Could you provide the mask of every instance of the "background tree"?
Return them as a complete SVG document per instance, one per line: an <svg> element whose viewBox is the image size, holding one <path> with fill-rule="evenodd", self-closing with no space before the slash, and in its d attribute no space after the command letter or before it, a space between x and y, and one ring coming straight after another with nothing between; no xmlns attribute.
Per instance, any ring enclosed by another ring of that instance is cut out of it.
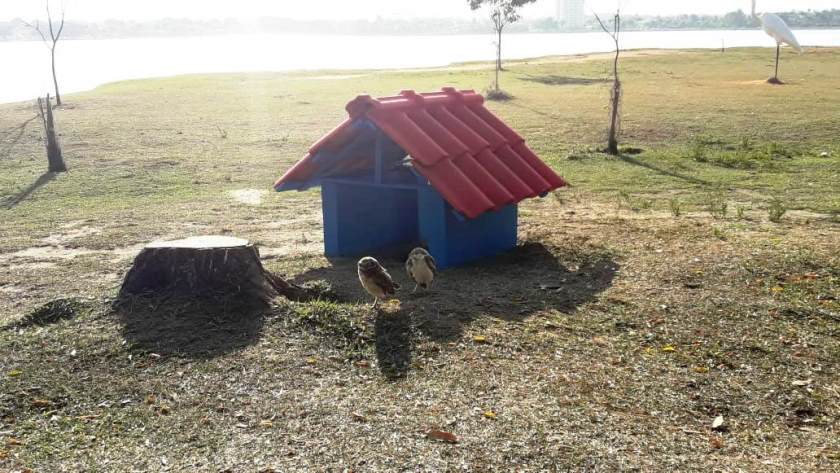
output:
<svg viewBox="0 0 840 473"><path fill-rule="evenodd" d="M38 100L39 113L45 132L45 142L48 160L48 171L53 173L58 172L66 172L67 168L59 145L55 122L49 93L44 101L39 97Z"/></svg>
<svg viewBox="0 0 840 473"><path fill-rule="evenodd" d="M42 29L37 19L34 24L29 25L37 31L44 42L50 50L51 58L51 67L56 103L57 106L62 105L57 78L55 57L56 49L65 25L65 11L62 3L62 7L60 23L55 27L50 8L50 0L46 0L46 8L49 38Z"/></svg>
<svg viewBox="0 0 840 473"><path fill-rule="evenodd" d="M484 6L488 7L490 11L490 15L497 38L496 49L495 87L495 91L500 91L499 77L502 70L502 35L505 28L509 24L514 23L520 19L519 8L527 4L535 2L537 0L468 0L471 8L476 10Z"/></svg>
<svg viewBox="0 0 840 473"><path fill-rule="evenodd" d="M621 26L621 21L620 12L617 10L614 17L613 25L611 29L603 22L597 14L594 15L600 26L613 40L615 44L615 54L613 64L613 86L611 91L610 108L610 121L607 152L612 155L618 155L618 137L620 122L620 104L622 91L618 68L620 52L619 38Z"/></svg>

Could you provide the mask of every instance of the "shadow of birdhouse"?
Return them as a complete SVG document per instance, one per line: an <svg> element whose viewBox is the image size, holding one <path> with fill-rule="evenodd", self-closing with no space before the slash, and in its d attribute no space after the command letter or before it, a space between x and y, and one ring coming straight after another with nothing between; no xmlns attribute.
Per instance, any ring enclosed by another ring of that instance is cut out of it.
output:
<svg viewBox="0 0 840 473"><path fill-rule="evenodd" d="M377 356L383 373L389 376L402 376L410 368L412 340L418 336L442 343L459 341L466 327L478 317L487 316L516 323L540 313L553 310L571 314L611 286L619 266L608 253L599 251L576 256L578 264L563 265L563 250L549 248L540 243L530 242L519 246L514 250L482 263L448 269L440 273L431 290L410 293L414 285L405 274L402 258L384 257L379 259L403 288L397 297L400 301L398 309L380 311L375 322ZM344 302L369 303L370 299L357 280L355 259L332 259L329 266L311 269L294 279L299 283L315 280L328 281L336 298Z"/></svg>

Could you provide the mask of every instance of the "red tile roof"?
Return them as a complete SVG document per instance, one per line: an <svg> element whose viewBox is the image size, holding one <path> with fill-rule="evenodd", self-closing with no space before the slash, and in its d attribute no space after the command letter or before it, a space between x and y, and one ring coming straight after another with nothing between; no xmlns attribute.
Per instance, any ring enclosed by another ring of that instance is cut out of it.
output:
<svg viewBox="0 0 840 473"><path fill-rule="evenodd" d="M359 129L352 125L365 117L413 158L413 167L458 211L470 219L490 210L495 210L531 197L541 195L566 185L565 181L535 155L526 145L524 139L484 106L484 97L472 91L459 91L446 87L440 92L418 94L412 91L403 91L399 96L374 99L369 96L359 96L346 106L350 117L342 124L311 147L307 156L286 173L274 186L279 190L304 187L294 184L312 182L315 178L341 175L366 166L373 167L370 152L360 154L359 159L343 160L338 168L333 164L329 170L319 166L315 157L320 152L336 153L353 140Z"/></svg>

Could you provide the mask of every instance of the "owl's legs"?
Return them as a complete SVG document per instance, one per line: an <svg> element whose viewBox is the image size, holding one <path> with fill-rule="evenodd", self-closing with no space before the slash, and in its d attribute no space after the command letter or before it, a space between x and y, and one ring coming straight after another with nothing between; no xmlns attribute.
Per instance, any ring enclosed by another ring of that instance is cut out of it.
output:
<svg viewBox="0 0 840 473"><path fill-rule="evenodd" d="M377 297L375 297L374 304L373 302L372 308L377 308L379 302L379 298Z"/></svg>
<svg viewBox="0 0 840 473"><path fill-rule="evenodd" d="M415 284L415 286L412 292L412 294L416 293L417 290L419 286L419 284Z"/></svg>

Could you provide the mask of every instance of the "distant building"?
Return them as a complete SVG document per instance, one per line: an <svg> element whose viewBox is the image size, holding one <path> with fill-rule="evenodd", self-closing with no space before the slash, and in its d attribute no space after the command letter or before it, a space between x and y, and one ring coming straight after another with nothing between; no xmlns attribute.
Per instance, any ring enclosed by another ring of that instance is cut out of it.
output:
<svg viewBox="0 0 840 473"><path fill-rule="evenodd" d="M586 18L584 10L585 0L557 0L557 20L561 28L570 30L583 28Z"/></svg>

